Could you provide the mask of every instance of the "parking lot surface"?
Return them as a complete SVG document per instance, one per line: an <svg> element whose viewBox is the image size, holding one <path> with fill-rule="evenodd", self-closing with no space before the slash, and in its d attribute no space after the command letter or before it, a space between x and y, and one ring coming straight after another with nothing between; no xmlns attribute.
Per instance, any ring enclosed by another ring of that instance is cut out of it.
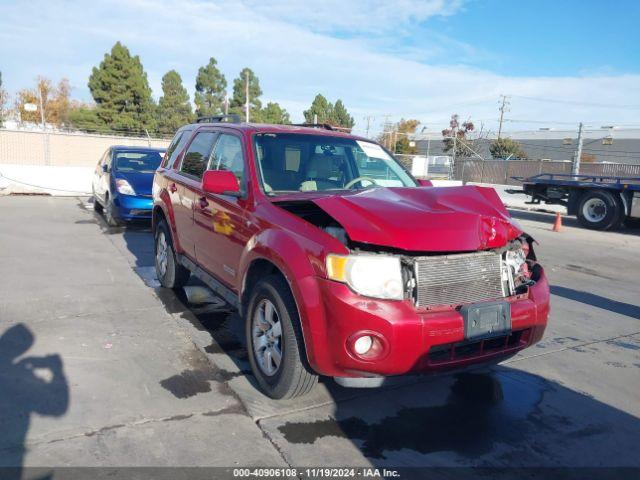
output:
<svg viewBox="0 0 640 480"><path fill-rule="evenodd" d="M394 378L384 388L372 390L343 389L327 378L306 398L275 402L263 396L256 388L245 356L240 319L196 280L177 293L159 288L153 269L153 239L148 225L108 228L87 198L0 197L0 433L0 465L40 466L323 466L640 467L640 272L640 236L638 231L592 232L580 228L569 218L560 233L550 231L554 216L529 212L512 212L539 243L536 251L549 276L552 295L552 311L544 341L497 366L453 375Z"/></svg>

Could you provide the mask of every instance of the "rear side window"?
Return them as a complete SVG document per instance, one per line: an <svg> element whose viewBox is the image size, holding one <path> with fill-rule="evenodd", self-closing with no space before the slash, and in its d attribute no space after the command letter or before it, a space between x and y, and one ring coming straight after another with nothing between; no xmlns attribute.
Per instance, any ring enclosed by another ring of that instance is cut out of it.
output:
<svg viewBox="0 0 640 480"><path fill-rule="evenodd" d="M201 178L208 162L217 133L212 132L200 132L195 137L189 146L184 156L180 169L182 173L198 178Z"/></svg>
<svg viewBox="0 0 640 480"><path fill-rule="evenodd" d="M184 130L177 133L168 148L165 156L162 162L161 166L163 167L172 166L176 159L179 154L188 140L190 135L190 130Z"/></svg>
<svg viewBox="0 0 640 480"><path fill-rule="evenodd" d="M214 151L209 168L211 170L227 170L233 172L238 180L239 184L243 186L244 174L244 164L241 141L237 136L226 134L221 134Z"/></svg>

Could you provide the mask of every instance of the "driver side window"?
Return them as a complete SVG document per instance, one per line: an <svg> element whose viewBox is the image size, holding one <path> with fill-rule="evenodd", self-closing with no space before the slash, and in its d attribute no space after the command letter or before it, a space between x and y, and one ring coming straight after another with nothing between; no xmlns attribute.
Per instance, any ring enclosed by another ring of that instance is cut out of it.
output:
<svg viewBox="0 0 640 480"><path fill-rule="evenodd" d="M227 170L233 172L236 177L241 188L244 184L244 160L241 140L237 136L229 134L221 134L217 142L208 167L209 170Z"/></svg>

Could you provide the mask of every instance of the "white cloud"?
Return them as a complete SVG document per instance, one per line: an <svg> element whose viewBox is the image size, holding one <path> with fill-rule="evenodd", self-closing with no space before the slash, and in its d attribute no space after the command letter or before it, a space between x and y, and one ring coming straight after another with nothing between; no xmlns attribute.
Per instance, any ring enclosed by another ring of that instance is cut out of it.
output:
<svg viewBox="0 0 640 480"><path fill-rule="evenodd" d="M460 8L459 2L432 1L376 2L369 0L358 2L265 2L264 6L256 0L207 2L201 1L120 0L93 2L90 9L83 2L68 4L64 9L46 2L31 2L33 12L25 12L24 4L0 7L0 54L4 81L14 89L27 85L39 73L55 78L69 76L79 96L89 97L86 85L91 65L96 65L116 40L120 40L141 57L156 97L160 91L160 77L172 67L180 72L188 89L192 92L197 69L214 55L231 86L233 78L245 66L252 68L260 78L265 101L278 101L290 111L294 120L302 121L302 112L318 91L333 100L341 97L356 119L359 132L364 128L363 116L375 115L374 127L379 128L385 114L418 118L435 130L444 127L450 114L455 112L495 128L499 94L562 99L578 102L621 105L640 105L640 75L605 74L581 75L566 77L513 77L492 73L489 67L480 69L461 65L436 65L425 63L432 55L440 55L447 47L447 39L433 36L434 45L408 51L389 47L387 25L403 25L407 28L431 16L452 14ZM513 97L509 117L518 119L561 122L598 121L609 123L637 122L638 110L595 107L535 102ZM354 37L328 33L342 30L368 35ZM537 128L542 125L530 121L529 126Z"/></svg>

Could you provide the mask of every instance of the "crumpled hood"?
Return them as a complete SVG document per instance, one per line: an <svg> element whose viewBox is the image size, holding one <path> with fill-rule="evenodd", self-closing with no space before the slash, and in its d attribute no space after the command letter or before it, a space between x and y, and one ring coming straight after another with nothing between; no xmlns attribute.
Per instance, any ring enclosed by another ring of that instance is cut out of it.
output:
<svg viewBox="0 0 640 480"><path fill-rule="evenodd" d="M392 247L409 251L444 252L473 251L504 246L507 242L523 233L511 220L510 216L493 188L474 186L455 187L395 188L378 188L345 195L336 195L313 199L314 203L328 213L344 227L350 239L356 242Z"/></svg>
<svg viewBox="0 0 640 480"><path fill-rule="evenodd" d="M154 175L154 172L149 173L137 172L129 172L115 171L115 178L125 179L132 187L136 193L136 195L152 195L152 187Z"/></svg>

